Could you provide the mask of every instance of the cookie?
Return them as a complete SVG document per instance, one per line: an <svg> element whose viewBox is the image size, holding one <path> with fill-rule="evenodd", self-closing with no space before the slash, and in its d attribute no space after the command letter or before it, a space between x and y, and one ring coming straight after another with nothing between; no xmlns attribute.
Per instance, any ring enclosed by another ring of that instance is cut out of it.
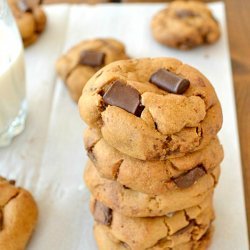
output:
<svg viewBox="0 0 250 250"><path fill-rule="evenodd" d="M175 1L170 4L164 9L158 12L153 18L151 24L151 28L153 36L155 40L164 45L182 50L186 50L204 44L211 44L215 42L219 39L220 35L220 30L219 25L217 21L214 17L212 13L207 7L205 3L194 1Z"/></svg>
<svg viewBox="0 0 250 250"><path fill-rule="evenodd" d="M82 90L86 83L99 69L108 64L115 61L119 60L128 59L128 56L126 54L124 45L120 42L114 39L108 38L110 39L96 39L83 41L78 44L69 50L66 54L59 58L56 64L56 69L59 75L63 80L68 88L71 96L73 100L77 102L80 96L81 96Z"/></svg>
<svg viewBox="0 0 250 250"><path fill-rule="evenodd" d="M188 188L181 190L179 189L166 192L160 195L151 195L129 189L128 187L122 185L117 182L100 177L96 169L91 162L88 162L84 175L85 182L91 193L96 199L103 203L108 207L126 216L133 217L150 217L161 216L171 212L185 209L197 205L206 199L210 195L212 194L219 177L220 171L220 167L218 166L210 173L207 174L200 178L195 184Z"/></svg>
<svg viewBox="0 0 250 250"><path fill-rule="evenodd" d="M156 247L162 246L172 248L180 244L188 243L192 240L199 241L206 232L214 219L214 213L212 203L212 198L211 196L198 206L160 217L134 218L122 215L108 208L102 203L94 199L91 202L91 210L97 225L105 225L110 235L122 242L124 242L130 249L139 250L147 249L153 246ZM108 210L110 214L106 214Z"/></svg>
<svg viewBox="0 0 250 250"><path fill-rule="evenodd" d="M216 135L220 129L222 124L222 116L221 107L213 87L207 79L197 70L175 59L169 58L140 59L127 60L111 63L99 71L89 80L84 89L81 97L79 101L79 108L82 119L91 127L95 127L101 130L102 137L113 147L123 153L135 158L143 160L164 160L169 158L178 157L205 147Z"/></svg>
<svg viewBox="0 0 250 250"><path fill-rule="evenodd" d="M38 210L35 202L33 198L30 193L23 189L15 186L14 181L8 181L0 176L0 249L8 250L19 249L25 249L28 242L35 227L37 221L38 215Z"/></svg>
<svg viewBox="0 0 250 250"><path fill-rule="evenodd" d="M102 177L112 180L114 180L125 186L137 191L149 194L163 194L171 190L180 188L181 189L187 188L193 185L197 180L220 164L223 158L223 150L217 138L212 139L208 146L198 151L179 158L175 158L163 161L142 161L128 156L121 153L112 147L102 138L99 129L87 128L84 134L84 140L86 149L91 160Z"/></svg>
<svg viewBox="0 0 250 250"><path fill-rule="evenodd" d="M45 14L41 6L31 1L27 0L8 0L9 5L16 21L18 27L25 47L35 42L40 34L44 31L46 24L47 19Z"/></svg>
<svg viewBox="0 0 250 250"><path fill-rule="evenodd" d="M94 234L98 247L99 250L132 250L126 243L119 240L112 236L109 231L109 228L104 225L99 224L95 224L94 229ZM166 247L162 244L159 243L159 246L153 246L146 249L149 250L206 250L210 244L213 232L213 226L211 226L200 240L196 241L192 240L186 243L180 244L172 248Z"/></svg>

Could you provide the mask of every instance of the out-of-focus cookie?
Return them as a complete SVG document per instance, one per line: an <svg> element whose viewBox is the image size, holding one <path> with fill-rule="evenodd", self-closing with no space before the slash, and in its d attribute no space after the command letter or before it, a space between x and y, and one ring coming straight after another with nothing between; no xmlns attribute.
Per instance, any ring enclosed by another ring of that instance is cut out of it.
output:
<svg viewBox="0 0 250 250"><path fill-rule="evenodd" d="M222 121L222 116L221 107L214 89L208 80L197 70L192 67L172 58L145 58L143 59L125 60L112 63L103 68L94 75L88 82L83 90L82 95L79 101L79 107L81 116L88 125L100 129L102 136L106 142L121 152L135 158L142 160L163 160L171 158L180 157L188 153L204 148L217 134L221 127Z"/></svg>
<svg viewBox="0 0 250 250"><path fill-rule="evenodd" d="M159 43L172 47L184 50L189 49L204 44L210 44L215 42L219 39L220 35L220 30L219 25L217 21L213 16L212 12L207 8L206 4L201 2L195 1L175 1L170 4L164 9L160 11L153 17L151 25L152 32L154 37Z"/></svg>
<svg viewBox="0 0 250 250"><path fill-rule="evenodd" d="M164 194L164 193L174 189L184 189L191 186L200 178L207 173L211 171L220 164L223 158L223 149L217 138L213 138L209 144L209 145L202 149L178 158L174 158L164 161L144 161L133 158L123 154L111 146L102 138L99 129L87 128L84 134L84 143L89 157L102 177L112 180L114 180L127 187L137 191L149 194Z"/></svg>
<svg viewBox="0 0 250 250"><path fill-rule="evenodd" d="M117 239L121 242L123 242L127 245L129 249L136 250L142 250L160 247L163 249L169 248L173 248L181 244L187 243L193 240L196 241L200 240L206 233L211 224L214 219L214 213L212 203L212 198L211 196L197 206L193 207L160 217L134 218L125 216L113 211L97 200L92 199L91 204L91 210L97 225L105 225L111 237Z"/></svg>
<svg viewBox="0 0 250 250"><path fill-rule="evenodd" d="M200 178L195 184L188 188L181 190L179 189L175 190L171 190L160 195L150 195L132 190L127 187L120 184L118 182L109 180L101 177L91 162L88 162L84 175L85 182L93 196L104 204L117 212L129 217L150 217L161 216L171 212L173 212L195 206L205 200L208 196L212 194L220 174L220 167L218 166L210 173L207 174Z"/></svg>
<svg viewBox="0 0 250 250"><path fill-rule="evenodd" d="M33 198L29 192L21 188L14 186L16 182L12 181L8 181L0 176L0 249L5 250L19 250L26 249L26 246L31 236L36 224L38 216L38 210L35 202Z"/></svg>
<svg viewBox="0 0 250 250"><path fill-rule="evenodd" d="M47 19L45 14L43 10L39 4L35 3L35 1L27 0L8 0L11 9L18 26L23 42L25 47L35 42L40 34L44 31L46 24Z"/></svg>
<svg viewBox="0 0 250 250"><path fill-rule="evenodd" d="M73 100L77 102L80 96L81 96L82 90L86 83L99 69L108 64L115 61L126 59L129 57L126 54L124 45L120 41L113 39L109 38L107 39L96 39L83 41L78 44L72 48L61 57L58 60L56 64L56 69L59 75L64 81L69 90L71 96Z"/></svg>

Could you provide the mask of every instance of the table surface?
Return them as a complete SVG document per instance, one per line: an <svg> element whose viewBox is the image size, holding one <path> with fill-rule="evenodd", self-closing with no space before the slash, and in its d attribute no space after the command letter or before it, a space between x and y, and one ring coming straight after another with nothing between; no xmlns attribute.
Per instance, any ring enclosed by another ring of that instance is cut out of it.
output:
<svg viewBox="0 0 250 250"><path fill-rule="evenodd" d="M227 14L227 20L229 39L231 58L235 91L238 121L239 132L241 148L241 153L243 169L245 194L248 225L248 233L250 239L250 149L250 111L249 113L250 104L250 47L248 43L250 42L250 27L249 22L250 0L239 0L235 1L231 0L223 0L226 4ZM46 3L51 2L80 2L86 2L86 0L46 0Z"/></svg>

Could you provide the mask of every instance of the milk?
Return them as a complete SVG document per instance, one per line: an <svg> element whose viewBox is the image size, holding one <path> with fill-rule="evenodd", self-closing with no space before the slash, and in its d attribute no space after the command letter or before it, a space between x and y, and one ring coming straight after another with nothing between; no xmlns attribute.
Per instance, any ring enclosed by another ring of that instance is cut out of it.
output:
<svg viewBox="0 0 250 250"><path fill-rule="evenodd" d="M18 33L11 29L0 20L0 146L4 144L8 144L12 137L20 132L24 126L24 122L26 114L25 101L25 74L24 63L23 48L19 38Z"/></svg>

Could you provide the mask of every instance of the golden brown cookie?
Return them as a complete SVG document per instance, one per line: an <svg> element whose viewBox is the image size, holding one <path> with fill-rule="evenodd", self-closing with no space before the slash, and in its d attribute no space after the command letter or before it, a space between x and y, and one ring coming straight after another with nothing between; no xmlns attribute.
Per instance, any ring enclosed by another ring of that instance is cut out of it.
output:
<svg viewBox="0 0 250 250"><path fill-rule="evenodd" d="M134 218L124 216L108 208L102 203L94 199L91 202L91 210L97 225L104 225L111 236L126 244L129 249L138 250L143 250L152 247L165 247L172 248L182 244L187 243L193 240L196 241L200 240L207 231L214 219L214 213L212 203L212 196L211 196L197 206L160 217Z"/></svg>
<svg viewBox="0 0 250 250"><path fill-rule="evenodd" d="M114 39L109 38L107 39L96 39L83 41L78 44L69 50L66 54L59 58L56 64L56 69L59 75L64 81L69 90L71 96L73 100L77 102L80 96L81 96L82 90L88 80L102 67L112 62L119 60L128 59L128 57L126 54L124 45L120 42Z"/></svg>
<svg viewBox="0 0 250 250"><path fill-rule="evenodd" d="M220 31L218 22L213 16L211 11L207 7L205 3L194 1L175 1L170 4L164 9L160 11L153 17L151 25L152 32L155 39L160 43L167 46L176 48L184 50L189 49L204 44L210 44L215 42L219 39L220 35Z"/></svg>
<svg viewBox="0 0 250 250"><path fill-rule="evenodd" d="M188 188L181 190L180 189L172 190L160 195L151 195L135 191L114 181L113 181L100 177L96 169L91 162L88 162L84 175L85 182L91 193L95 198L117 212L130 217L150 217L161 216L171 212L185 209L199 204L212 194L219 177L220 171L220 167L218 166L210 173L207 174L200 178L195 184Z"/></svg>
<svg viewBox="0 0 250 250"><path fill-rule="evenodd" d="M95 238L97 242L98 248L100 250L133 250L127 244L119 240L110 234L109 229L109 228L103 225L99 224L95 224L94 228L94 232ZM144 250L206 250L210 244L213 232L213 226L211 226L200 240L196 241L192 240L186 243L180 244L172 248L164 246L164 243L162 244L159 243L159 246L153 246L146 249Z"/></svg>
<svg viewBox="0 0 250 250"><path fill-rule="evenodd" d="M125 60L112 63L98 71L88 82L85 87L79 102L79 107L81 116L86 123L91 127L95 127L101 130L102 137L113 147L123 153L135 158L143 160L164 160L169 158L178 157L205 147L216 135L220 129L222 124L222 116L221 107L213 87L208 80L197 70L175 59L169 58L145 59Z"/></svg>
<svg viewBox="0 0 250 250"><path fill-rule="evenodd" d="M40 34L41 33L42 33L45 28L47 19L45 14L41 6L30 0L8 0L10 7L18 26L21 36L23 40L24 46L27 46L35 42Z"/></svg>
<svg viewBox="0 0 250 250"><path fill-rule="evenodd" d="M132 158L119 152L119 151L112 147L102 138L99 129L87 128L84 134L84 140L86 149L91 160L102 177L112 180L114 180L127 187L137 191L149 194L164 194L164 193L174 189L184 189L191 186L200 178L207 173L211 171L220 164L223 158L223 150L217 138L212 139L208 146L198 151L188 154L184 157L174 158L164 161L144 161Z"/></svg>
<svg viewBox="0 0 250 250"><path fill-rule="evenodd" d="M30 193L23 189L14 186L15 183L12 181L8 182L8 181L1 177L0 178L0 249L5 250L19 250L26 249L26 246L31 236L36 224L38 216L38 210L35 202L33 198Z"/></svg>

